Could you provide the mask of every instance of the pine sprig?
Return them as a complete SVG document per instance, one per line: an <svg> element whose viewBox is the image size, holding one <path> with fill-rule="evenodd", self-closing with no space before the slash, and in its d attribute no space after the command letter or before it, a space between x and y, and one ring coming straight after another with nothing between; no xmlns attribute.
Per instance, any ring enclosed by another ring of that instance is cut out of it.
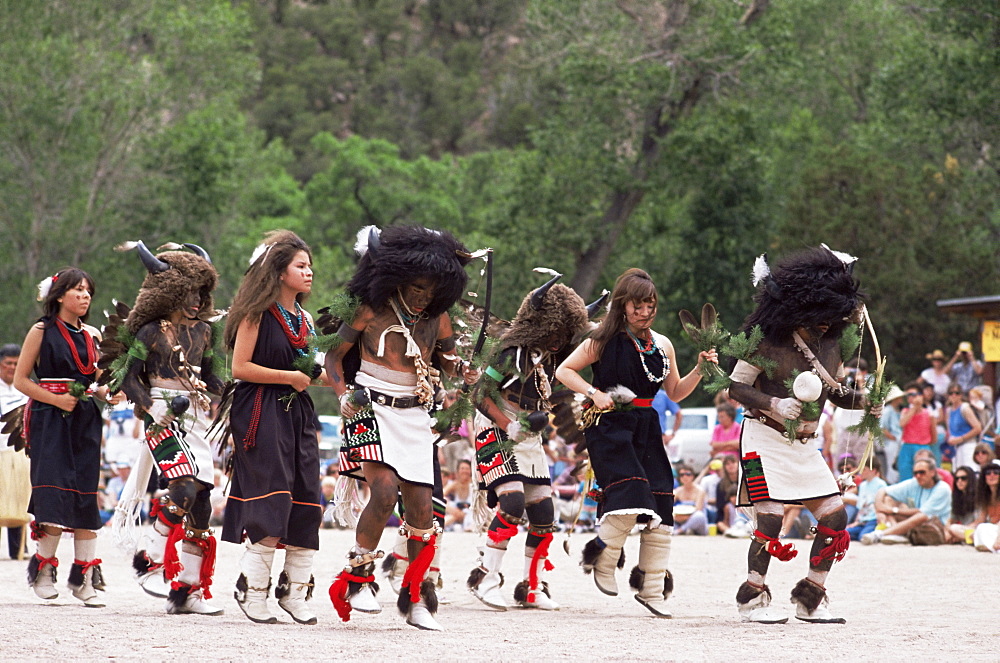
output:
<svg viewBox="0 0 1000 663"><path fill-rule="evenodd" d="M772 378L777 366L777 361L756 353L757 349L764 336L760 326L756 325L750 330L749 334L745 331L730 336L728 344L724 349L725 354L737 360L742 360L755 366L764 371L768 378Z"/></svg>
<svg viewBox="0 0 1000 663"><path fill-rule="evenodd" d="M333 300L328 307L330 315L348 324L352 323L356 317L357 311L361 304L361 300L357 297L345 291L343 291L334 296Z"/></svg>
<svg viewBox="0 0 1000 663"><path fill-rule="evenodd" d="M138 340L125 324L121 324L118 329L116 340L122 344L127 350L112 361L108 368L111 377L108 383L109 393L115 393L120 389L132 365L136 360L145 361L148 356L148 348L142 341Z"/></svg>
<svg viewBox="0 0 1000 663"><path fill-rule="evenodd" d="M211 360L212 372L217 377L223 382L227 382L231 380L231 373L228 365L226 361L226 354L223 350L223 339L225 323L225 317L222 317L210 324L211 332L211 339L209 348L207 348L203 356Z"/></svg>
<svg viewBox="0 0 1000 663"><path fill-rule="evenodd" d="M861 330L857 324L852 324L846 327L839 339L839 342L842 361L846 362L855 355L862 341L862 335Z"/></svg>

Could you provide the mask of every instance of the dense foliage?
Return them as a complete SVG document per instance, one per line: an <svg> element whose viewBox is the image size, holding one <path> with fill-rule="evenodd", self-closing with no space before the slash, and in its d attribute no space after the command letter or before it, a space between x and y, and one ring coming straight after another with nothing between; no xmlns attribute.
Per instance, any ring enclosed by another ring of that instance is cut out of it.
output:
<svg viewBox="0 0 1000 663"><path fill-rule="evenodd" d="M975 322L938 313L935 300L994 293L1000 272L1000 170L995 155L1000 130L1000 11L992 0L732 2L728 0L175 0L66 0L39 4L13 0L0 3L0 221L5 231L0 270L10 296L0 301L4 341L18 340L36 313L33 284L65 263L79 264L96 276L99 309L115 298L131 299L143 273L134 257L109 250L121 240L194 241L211 251L223 279L217 301L227 303L263 230L282 226L297 231L314 247L317 279L311 307L327 303L351 272L354 236L363 225L415 222L452 230L472 248L496 248L495 311L510 318L524 293L542 280L532 267L557 268L584 297L594 296L628 266L642 266L655 277L663 302L657 327L678 337L676 310L714 302L726 327L736 329L750 307L749 269L756 254L775 256L818 241L861 257L858 273L870 300L891 377L909 378L922 368L924 352L974 337ZM693 349L678 341L682 366L691 364Z"/></svg>

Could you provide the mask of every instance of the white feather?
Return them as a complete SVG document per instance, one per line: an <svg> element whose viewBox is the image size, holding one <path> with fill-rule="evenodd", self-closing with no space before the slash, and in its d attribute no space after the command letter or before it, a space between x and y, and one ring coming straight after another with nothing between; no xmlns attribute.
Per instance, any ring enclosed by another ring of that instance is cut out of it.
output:
<svg viewBox="0 0 1000 663"><path fill-rule="evenodd" d="M260 257L265 254L270 249L273 244L268 244L260 243L254 250L249 260L249 264L251 265L255 264Z"/></svg>
<svg viewBox="0 0 1000 663"><path fill-rule="evenodd" d="M356 242L353 249L359 257L364 256L368 249L368 243L371 230L374 229L378 235L380 232L376 226L372 225L368 225L359 230L356 237Z"/></svg>
<svg viewBox="0 0 1000 663"><path fill-rule="evenodd" d="M162 251L166 250L175 251L184 249L183 245L175 242L168 242L156 248L157 251Z"/></svg>
<svg viewBox="0 0 1000 663"><path fill-rule="evenodd" d="M831 252L835 256L843 262L845 266L849 265L857 261L857 257L851 255L843 252L833 250L824 243L822 243L821 246Z"/></svg>
<svg viewBox="0 0 1000 663"><path fill-rule="evenodd" d="M755 287L770 275L770 270L765 257L765 253L756 258L752 271L752 285Z"/></svg>
<svg viewBox="0 0 1000 663"><path fill-rule="evenodd" d="M622 385L617 385L606 390L607 395L615 402L625 404L630 403L636 398L636 394L628 388Z"/></svg>
<svg viewBox="0 0 1000 663"><path fill-rule="evenodd" d="M129 240L124 242L120 243L114 247L114 250L120 252L125 252L133 250L138 246L138 241Z"/></svg>
<svg viewBox="0 0 1000 663"><path fill-rule="evenodd" d="M37 295L36 300L40 302L45 300L50 292L53 281L53 277L50 275L37 284Z"/></svg>
<svg viewBox="0 0 1000 663"><path fill-rule="evenodd" d="M535 272L549 275L550 277L561 276L561 274L555 270L549 268L541 267L537 267L532 270Z"/></svg>

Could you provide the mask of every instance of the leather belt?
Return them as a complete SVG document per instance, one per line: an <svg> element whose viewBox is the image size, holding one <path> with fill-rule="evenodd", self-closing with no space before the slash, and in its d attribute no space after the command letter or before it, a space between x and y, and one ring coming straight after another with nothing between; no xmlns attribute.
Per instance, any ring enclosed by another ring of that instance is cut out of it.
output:
<svg viewBox="0 0 1000 663"><path fill-rule="evenodd" d="M760 410L749 408L748 412L754 420L767 426L780 433L787 441L787 431L784 425L773 419ZM804 444L809 440L814 439L819 436L815 433L802 433L796 435L796 439Z"/></svg>
<svg viewBox="0 0 1000 663"><path fill-rule="evenodd" d="M417 396L394 397L369 388L368 390L372 402L387 407L402 409L424 406Z"/></svg>
<svg viewBox="0 0 1000 663"><path fill-rule="evenodd" d="M506 400L524 410L541 410L541 400L524 397L509 393L505 395Z"/></svg>

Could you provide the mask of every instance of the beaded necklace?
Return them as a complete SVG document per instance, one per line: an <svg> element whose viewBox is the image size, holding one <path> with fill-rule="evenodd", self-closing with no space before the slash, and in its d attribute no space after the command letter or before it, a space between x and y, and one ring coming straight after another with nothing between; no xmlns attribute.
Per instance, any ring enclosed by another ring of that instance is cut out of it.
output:
<svg viewBox="0 0 1000 663"><path fill-rule="evenodd" d="M645 343L634 334L626 326L626 330L638 353L642 367L648 380L653 383L663 382L669 373L670 369L669 364L669 359L657 343L655 343L652 335ZM663 365L662 374L658 377L654 376L647 366L645 356L651 356L658 352L663 360Z"/></svg>
<svg viewBox="0 0 1000 663"><path fill-rule="evenodd" d="M401 294L398 296L399 306L395 308L401 321L405 325L413 326L421 319L427 317L423 312L417 313L412 313Z"/></svg>
<svg viewBox="0 0 1000 663"><path fill-rule="evenodd" d="M292 314L279 303L276 302L268 309L279 322L284 333L299 356L305 356L308 343L308 337L314 333L312 326L298 303L295 303L296 315Z"/></svg>
<svg viewBox="0 0 1000 663"><path fill-rule="evenodd" d="M97 360L96 345L90 334L82 327L78 330L73 330L82 333L85 343L87 354L87 362L85 366L82 361L74 343L70 336L70 331L68 327L60 318L56 317L55 322L60 333L68 345L75 364L79 372L84 375L90 375L95 373Z"/></svg>

